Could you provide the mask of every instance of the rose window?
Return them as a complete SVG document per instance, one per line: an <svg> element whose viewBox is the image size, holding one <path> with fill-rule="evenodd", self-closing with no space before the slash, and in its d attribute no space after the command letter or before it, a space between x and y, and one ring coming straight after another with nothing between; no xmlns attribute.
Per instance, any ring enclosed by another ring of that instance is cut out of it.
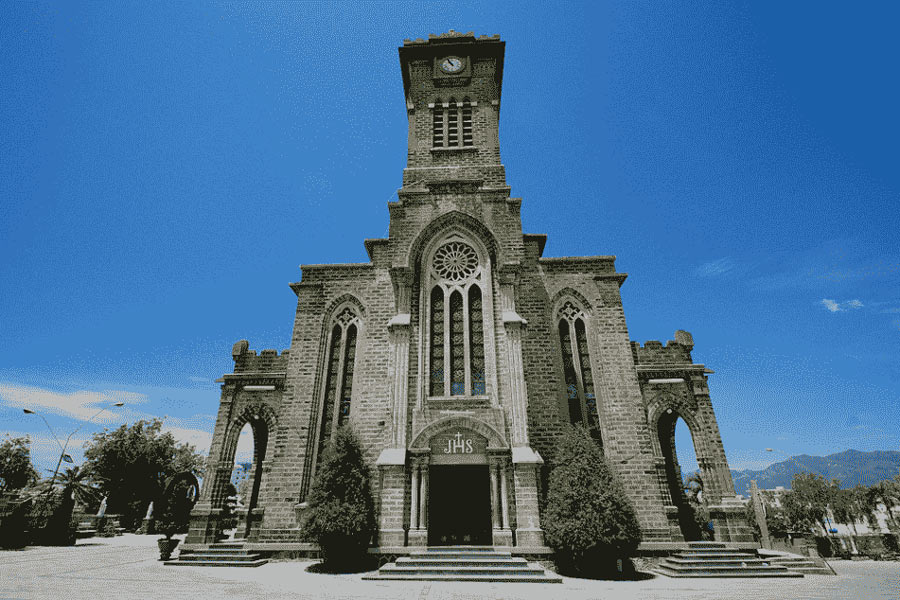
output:
<svg viewBox="0 0 900 600"><path fill-rule="evenodd" d="M467 279L474 274L478 264L477 254L473 248L461 242L453 241L445 244L436 251L434 261L434 268L439 276L449 281L456 282Z"/></svg>

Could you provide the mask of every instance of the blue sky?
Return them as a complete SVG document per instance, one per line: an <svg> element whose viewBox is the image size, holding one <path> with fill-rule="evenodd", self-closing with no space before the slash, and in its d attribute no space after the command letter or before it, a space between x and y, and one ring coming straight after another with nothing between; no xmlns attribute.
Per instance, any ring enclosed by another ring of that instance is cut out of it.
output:
<svg viewBox="0 0 900 600"><path fill-rule="evenodd" d="M52 469L60 453L42 421L21 408L40 410L61 439L77 428L72 455L80 462L80 446L95 430L158 415L180 439L207 446L218 404L216 378L231 370L230 344L245 337L255 349L287 347L297 299L286 284L300 279L300 263L365 262L364 238L383 237L405 162L407 123L396 47L405 39L450 30L500 35L507 42L500 146L513 196L522 197L524 229L549 235L545 256L616 254L618 269L630 275L622 290L630 334L634 340L671 339L676 328L694 333L694 359L715 370L709 385L732 468L758 467L790 454L900 447L900 242L900 179L897 8L889 4L774 3L368 4L5 3L0 34L0 433L30 434L38 467ZM127 403L86 422L99 408L117 401Z"/></svg>

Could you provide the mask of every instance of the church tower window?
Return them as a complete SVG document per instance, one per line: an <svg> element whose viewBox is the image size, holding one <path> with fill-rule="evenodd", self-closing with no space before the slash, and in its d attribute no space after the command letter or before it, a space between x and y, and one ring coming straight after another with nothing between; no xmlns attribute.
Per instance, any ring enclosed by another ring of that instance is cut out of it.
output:
<svg viewBox="0 0 900 600"><path fill-rule="evenodd" d="M428 389L430 396L461 396L486 394L484 315L482 304L483 271L476 251L464 241L454 239L441 244L434 253L430 271L431 288L429 298L429 376Z"/></svg>
<svg viewBox="0 0 900 600"><path fill-rule="evenodd" d="M472 117L473 113L473 104L467 96L460 104L455 98L451 98L445 105L440 99L436 99L433 105L432 120L432 144L434 148L455 147L472 147L474 142Z"/></svg>
<svg viewBox="0 0 900 600"><path fill-rule="evenodd" d="M600 431L599 418L590 359L584 313L571 302L566 302L559 312L558 328L563 361L563 367L570 421L574 424L586 427L595 439L600 440Z"/></svg>
<svg viewBox="0 0 900 600"><path fill-rule="evenodd" d="M331 331L326 371L325 389L319 433L319 440L317 450L317 464L321 459L324 449L337 427L346 423L350 416L355 362L359 325L359 319L355 311L349 307L345 307L334 317Z"/></svg>
<svg viewBox="0 0 900 600"><path fill-rule="evenodd" d="M438 98L434 104L432 119L433 135L433 147L443 147L444 143L444 111L442 103Z"/></svg>

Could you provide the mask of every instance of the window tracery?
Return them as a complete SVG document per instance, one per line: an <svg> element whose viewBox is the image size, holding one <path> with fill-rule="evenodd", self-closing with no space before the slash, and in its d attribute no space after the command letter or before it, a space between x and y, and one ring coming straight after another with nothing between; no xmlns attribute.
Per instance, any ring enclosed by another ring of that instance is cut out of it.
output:
<svg viewBox="0 0 900 600"><path fill-rule="evenodd" d="M428 392L430 396L477 396L487 394L485 363L485 312L482 307L484 278L479 256L472 246L460 239L451 239L440 245L434 253L429 266L430 282L428 321Z"/></svg>
<svg viewBox="0 0 900 600"><path fill-rule="evenodd" d="M320 462L324 449L337 427L345 423L350 417L357 342L359 334L360 320L356 311L347 305L333 317L326 366L324 394L318 440L316 464Z"/></svg>
<svg viewBox="0 0 900 600"><path fill-rule="evenodd" d="M566 301L558 312L558 328L563 361L563 366L570 420L573 424L586 427L595 439L600 440L600 423L590 359L586 327L586 317L583 311L571 301Z"/></svg>

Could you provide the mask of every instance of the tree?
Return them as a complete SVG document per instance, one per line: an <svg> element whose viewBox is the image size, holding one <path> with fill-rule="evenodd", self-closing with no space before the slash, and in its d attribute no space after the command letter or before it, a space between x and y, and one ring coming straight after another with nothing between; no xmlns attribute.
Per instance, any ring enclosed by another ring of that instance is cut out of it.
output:
<svg viewBox="0 0 900 600"><path fill-rule="evenodd" d="M555 454L555 463L550 473L544 524L545 538L549 546L555 550L557 563L561 570L578 575L614 574L616 560L632 556L641 540L641 532L634 509L627 497L621 484L608 467L596 442L582 428L568 427L559 441Z"/></svg>
<svg viewBox="0 0 900 600"><path fill-rule="evenodd" d="M149 502L160 500L166 479L180 472L189 471L197 475L202 474L204 460L190 444L177 444L171 433L163 433L161 419L155 419L148 421L141 420L130 426L124 425L112 431L108 430L95 434L85 452L86 465L101 482L101 490L108 495L108 512L121 515L121 526L132 529L139 527Z"/></svg>
<svg viewBox="0 0 900 600"><path fill-rule="evenodd" d="M37 481L38 475L32 464L30 456L30 437L11 438L8 434L0 445L0 495L27 487Z"/></svg>
<svg viewBox="0 0 900 600"><path fill-rule="evenodd" d="M36 503L41 522L42 528L39 538L42 542L54 545L72 545L75 541L76 524L71 521L76 503L88 506L93 505L98 498L99 493L89 469L75 467L67 469L56 477L55 481L43 480L31 489L31 494Z"/></svg>
<svg viewBox="0 0 900 600"><path fill-rule="evenodd" d="M867 506L876 511L878 504L884 504L888 517L889 529L893 531L897 529L897 523L895 518L893 509L900 501L900 484L890 480L886 480L878 483L868 488Z"/></svg>
<svg viewBox="0 0 900 600"><path fill-rule="evenodd" d="M807 531L820 528L827 532L824 523L826 513L832 494L831 488L821 475L810 473L796 473L793 478L790 492L786 493L783 498L783 504L788 522L794 531Z"/></svg>
<svg viewBox="0 0 900 600"><path fill-rule="evenodd" d="M326 569L338 571L352 569L362 564L366 557L366 550L376 528L374 503L370 485L370 471L364 460L360 443L349 427L344 426L339 428L328 444L311 486L308 503L309 507L303 525L304 533L318 543Z"/></svg>
<svg viewBox="0 0 900 600"><path fill-rule="evenodd" d="M688 476L685 482L685 492L686 504L685 509L690 512L690 517L693 521L693 528L699 533L699 537L706 540L711 539L712 535L709 525L711 518L710 514L703 497L703 491L704 483L701 475L698 471Z"/></svg>

